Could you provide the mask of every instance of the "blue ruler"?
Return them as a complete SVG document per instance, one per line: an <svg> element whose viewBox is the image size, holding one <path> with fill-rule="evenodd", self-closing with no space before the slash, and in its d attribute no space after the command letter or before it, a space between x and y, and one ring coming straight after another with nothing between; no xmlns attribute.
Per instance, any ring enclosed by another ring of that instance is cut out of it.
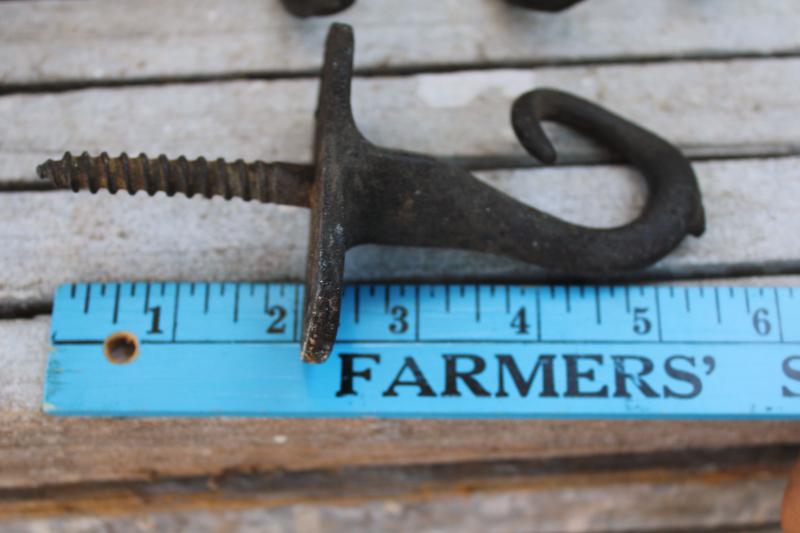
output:
<svg viewBox="0 0 800 533"><path fill-rule="evenodd" d="M70 284L58 288L53 309L52 345L45 386L44 411L59 415L120 416L384 417L605 418L800 418L800 295L791 288L640 286L572 286L360 284L346 286L337 343L329 361L320 365L303 364L298 357L303 287L297 284L189 283Z"/></svg>

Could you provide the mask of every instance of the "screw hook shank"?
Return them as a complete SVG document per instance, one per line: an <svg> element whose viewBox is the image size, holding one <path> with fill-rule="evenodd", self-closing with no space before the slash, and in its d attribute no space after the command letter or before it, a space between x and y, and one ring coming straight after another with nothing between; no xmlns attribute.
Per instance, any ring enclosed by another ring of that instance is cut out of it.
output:
<svg viewBox="0 0 800 533"><path fill-rule="evenodd" d="M210 162L203 158L188 160L182 156L175 159L169 159L163 155L153 159L141 154L135 158L123 153L116 157L110 157L104 151L99 157L92 157L86 152L76 158L67 151L59 161L49 160L37 167L39 177L50 181L57 187L71 189L76 192L85 188L94 193L106 188L113 194L119 191L126 191L131 195L141 190L152 196L161 190L169 196L181 193L189 197L199 195L209 198L220 196L229 199L236 197L245 200L308 207L310 191L313 178L313 167L288 163L266 163L259 161L249 163L239 160L228 162L221 158Z"/></svg>

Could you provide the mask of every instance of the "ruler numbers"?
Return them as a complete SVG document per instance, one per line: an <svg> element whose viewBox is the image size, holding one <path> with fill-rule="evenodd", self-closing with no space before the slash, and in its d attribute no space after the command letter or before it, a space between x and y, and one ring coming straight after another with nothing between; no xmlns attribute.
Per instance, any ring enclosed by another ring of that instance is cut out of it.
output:
<svg viewBox="0 0 800 533"><path fill-rule="evenodd" d="M110 332L122 329L134 331L143 342L173 341L173 334L177 296L177 285L172 283L140 283L99 283L66 285L59 288L55 299L53 312L61 317L61 329L68 332L67 338L74 341L91 341L102 338ZM58 341L58 333L53 331L54 340Z"/></svg>
<svg viewBox="0 0 800 533"><path fill-rule="evenodd" d="M800 342L800 296L791 288L621 285L617 286L534 286L471 284L347 284L343 297L338 342L440 342L579 343L766 343ZM290 283L149 283L76 284L59 287L53 312L59 316L59 328L53 332L55 342L101 342L109 333L123 328L134 333L145 343L299 343L304 286Z"/></svg>

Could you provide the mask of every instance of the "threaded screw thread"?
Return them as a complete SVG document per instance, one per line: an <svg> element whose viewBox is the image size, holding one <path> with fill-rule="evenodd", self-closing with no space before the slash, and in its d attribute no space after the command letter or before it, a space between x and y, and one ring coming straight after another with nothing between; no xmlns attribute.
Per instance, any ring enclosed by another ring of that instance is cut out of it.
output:
<svg viewBox="0 0 800 533"><path fill-rule="evenodd" d="M285 163L266 163L259 161L246 164L242 159L230 162L220 158L210 162L202 157L191 161L182 156L172 160L163 155L154 159L142 154L132 158L125 153L113 158L104 152L100 156L92 157L86 152L75 158L67 151L59 161L49 160L37 167L37 173L41 178L50 180L57 188L69 188L76 192L85 188L94 193L104 188L113 193L124 191L133 194L141 190L152 196L160 190L170 196L180 192L190 198L197 194L208 198L219 196L229 199L235 197L263 202L308 206L310 189L313 178L313 170L310 166Z"/></svg>

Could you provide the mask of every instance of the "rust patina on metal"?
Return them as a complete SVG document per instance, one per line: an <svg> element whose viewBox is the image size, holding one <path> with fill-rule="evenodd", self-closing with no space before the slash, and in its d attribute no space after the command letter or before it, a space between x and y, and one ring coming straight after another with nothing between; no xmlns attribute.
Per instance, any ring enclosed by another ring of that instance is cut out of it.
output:
<svg viewBox="0 0 800 533"><path fill-rule="evenodd" d="M345 10L353 4L356 0L281 0L287 10L294 15L300 17L323 16L330 15ZM554 12L563 10L583 0L506 0L510 3L530 9Z"/></svg>
<svg viewBox="0 0 800 533"><path fill-rule="evenodd" d="M600 279L649 265L670 252L687 234L700 235L704 229L704 217L697 180L689 163L677 149L663 139L583 99L558 91L540 88L517 98L511 113L513 128L524 147L542 162L553 163L557 156L540 123L548 119L571 126L605 143L642 171L649 188L649 199L641 215L629 224L611 229L595 229L572 224L526 205L482 182L461 167L428 156L378 147L362 136L353 120L350 98L354 43L351 27L335 23L328 34L320 88L314 148L314 166L280 163L214 161L139 157L81 156L73 159L68 153L59 161L49 160L37 168L39 175L60 187L79 189L157 193L235 197L311 208L311 232L308 253L301 354L306 361L321 362L330 354L338 328L346 249L365 243L469 249L509 256L572 276Z"/></svg>

